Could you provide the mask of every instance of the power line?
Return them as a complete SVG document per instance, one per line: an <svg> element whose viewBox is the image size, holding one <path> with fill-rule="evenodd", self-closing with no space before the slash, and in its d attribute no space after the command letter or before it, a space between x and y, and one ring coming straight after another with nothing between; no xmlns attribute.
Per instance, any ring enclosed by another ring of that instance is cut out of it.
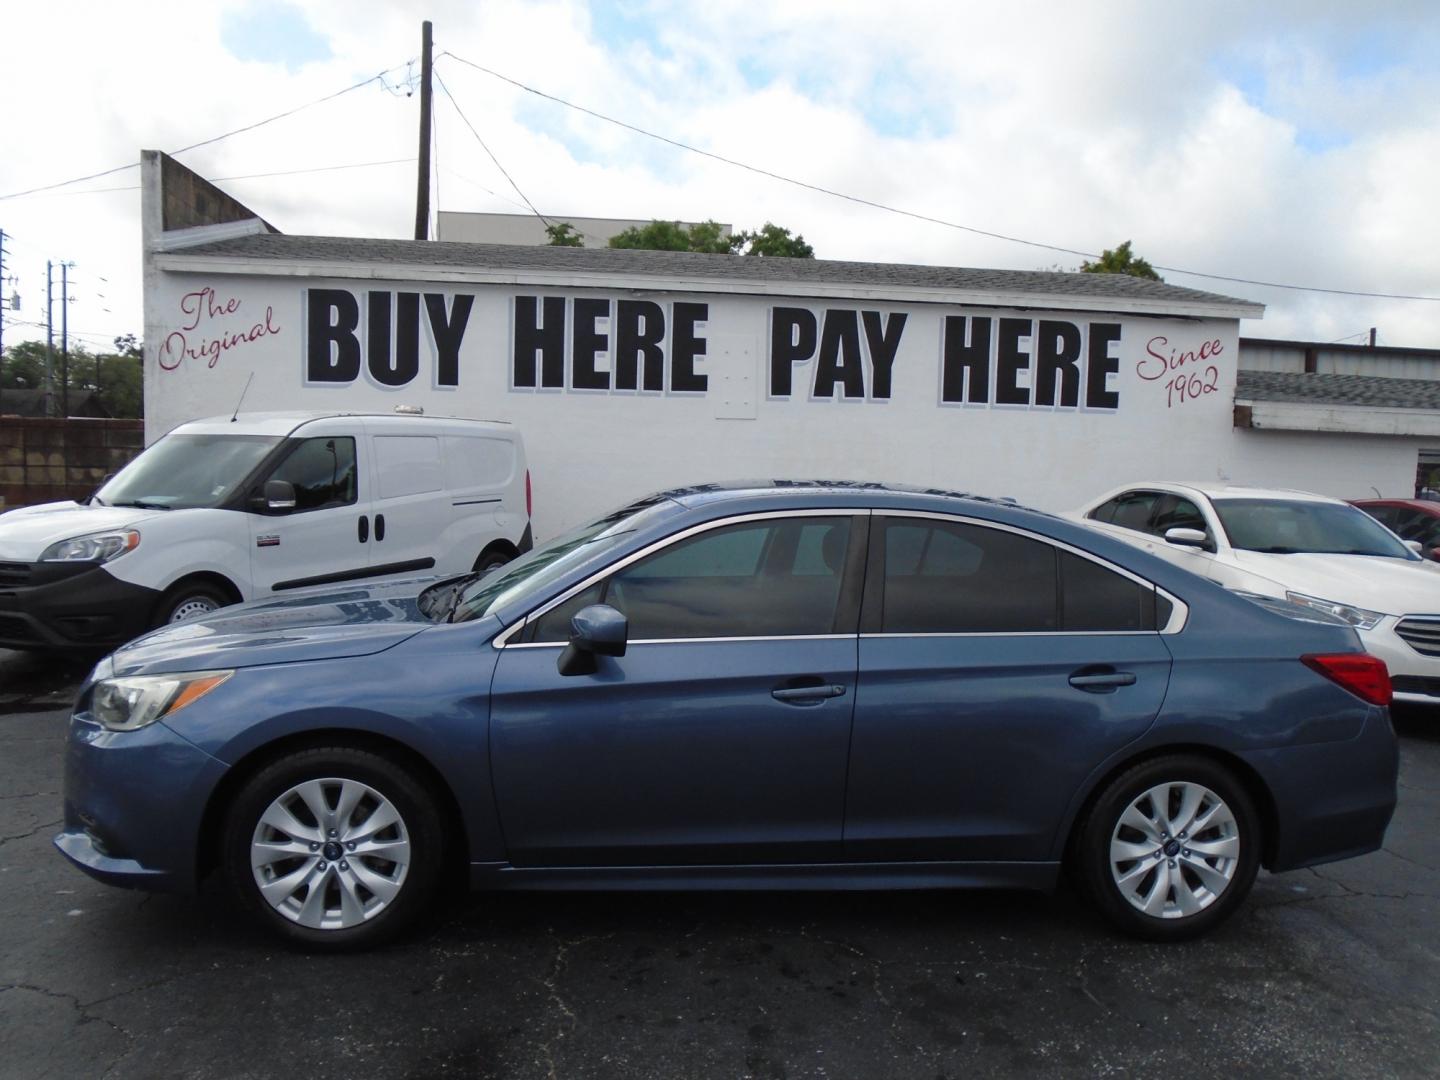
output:
<svg viewBox="0 0 1440 1080"><path fill-rule="evenodd" d="M374 82L380 82L384 87L384 76L400 68L396 67L369 77L348 87L264 119L192 144L170 152L171 156L176 156L258 128L335 99ZM73 185L138 167L139 162L132 162L87 175L0 196L0 202Z"/></svg>
<svg viewBox="0 0 1440 1080"><path fill-rule="evenodd" d="M218 183L252 179L324 173L326 172L413 163L415 158L403 158L311 168L267 172L214 178L211 182ZM139 190L139 185L124 186L73 191L56 192L50 197L64 197L102 193L125 192Z"/></svg>
<svg viewBox="0 0 1440 1080"><path fill-rule="evenodd" d="M434 72L434 77L462 120L470 130L495 165L536 217L548 226L552 224L540 213L503 166L465 115L458 102L451 93L438 72ZM440 56L451 55L443 52Z"/></svg>
<svg viewBox="0 0 1440 1080"><path fill-rule="evenodd" d="M814 184L693 146L615 118L541 90L448 51L443 51L436 60L449 58L531 94L640 135L669 145L746 171L834 198L916 220L989 238L1054 252L1094 259L1099 257L1094 253L990 231L889 205ZM1286 290L1368 298L1440 302L1440 297L1363 291L1298 285L1216 274L1155 264L1154 269L1215 281Z"/></svg>

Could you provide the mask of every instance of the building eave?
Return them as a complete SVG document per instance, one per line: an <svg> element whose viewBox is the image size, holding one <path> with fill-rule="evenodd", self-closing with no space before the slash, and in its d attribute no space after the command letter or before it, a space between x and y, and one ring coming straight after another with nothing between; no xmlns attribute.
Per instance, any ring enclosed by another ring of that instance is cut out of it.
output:
<svg viewBox="0 0 1440 1080"><path fill-rule="evenodd" d="M758 280L588 271L451 267L418 264L320 261L188 254L182 252L156 253L155 266L163 272L386 281L418 281L465 285L495 285L558 289L591 288L632 293L696 293L863 300L894 304L930 303L944 305L1101 312L1168 317L1236 319L1263 317L1264 305L1245 302L1231 303L1168 299L1162 305L1149 298L1123 298L982 289L973 290L785 280Z"/></svg>

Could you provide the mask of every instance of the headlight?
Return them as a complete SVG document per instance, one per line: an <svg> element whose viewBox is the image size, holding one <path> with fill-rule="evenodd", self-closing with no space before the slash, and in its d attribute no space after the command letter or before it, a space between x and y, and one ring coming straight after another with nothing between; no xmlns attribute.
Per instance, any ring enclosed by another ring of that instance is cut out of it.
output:
<svg viewBox="0 0 1440 1080"><path fill-rule="evenodd" d="M130 731L143 727L177 711L226 681L233 674L233 670L104 679L94 685L91 700L91 715L105 727L115 731Z"/></svg>
<svg viewBox="0 0 1440 1080"><path fill-rule="evenodd" d="M1371 630L1386 616L1381 613L1329 600L1292 592L1286 592L1286 599L1293 603L1318 610L1339 618L1358 629Z"/></svg>
<svg viewBox="0 0 1440 1080"><path fill-rule="evenodd" d="M66 561L107 562L137 547L141 537L137 530L127 529L113 532L96 533L60 541L49 546L40 554L40 561Z"/></svg>

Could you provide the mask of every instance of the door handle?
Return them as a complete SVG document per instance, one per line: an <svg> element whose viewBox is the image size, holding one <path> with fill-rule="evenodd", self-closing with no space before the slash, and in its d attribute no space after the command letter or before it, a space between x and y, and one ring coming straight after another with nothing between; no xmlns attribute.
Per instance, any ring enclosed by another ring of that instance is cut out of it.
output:
<svg viewBox="0 0 1440 1080"><path fill-rule="evenodd" d="M366 543L369 538L369 521L367 515L361 515L358 520L357 525L357 535L359 543Z"/></svg>
<svg viewBox="0 0 1440 1080"><path fill-rule="evenodd" d="M846 689L843 685L833 685L823 685L772 689L772 697L783 702L817 702L824 699L845 695Z"/></svg>
<svg viewBox="0 0 1440 1080"><path fill-rule="evenodd" d="M1078 689L1093 693L1109 693L1121 686L1128 686L1136 684L1136 676L1130 672L1112 671L1098 671L1082 669L1069 677L1069 684Z"/></svg>
<svg viewBox="0 0 1440 1080"><path fill-rule="evenodd" d="M383 514L377 514L375 518L375 540L379 542L383 541L385 537L385 520Z"/></svg>

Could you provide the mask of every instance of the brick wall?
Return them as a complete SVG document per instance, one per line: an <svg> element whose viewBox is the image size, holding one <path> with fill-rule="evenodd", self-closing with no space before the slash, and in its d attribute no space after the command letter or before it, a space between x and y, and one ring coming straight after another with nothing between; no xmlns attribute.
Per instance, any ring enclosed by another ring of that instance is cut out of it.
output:
<svg viewBox="0 0 1440 1080"><path fill-rule="evenodd" d="M118 471L144 448L143 420L27 418L0 417L0 507L7 508L82 497L92 492L106 475Z"/></svg>

